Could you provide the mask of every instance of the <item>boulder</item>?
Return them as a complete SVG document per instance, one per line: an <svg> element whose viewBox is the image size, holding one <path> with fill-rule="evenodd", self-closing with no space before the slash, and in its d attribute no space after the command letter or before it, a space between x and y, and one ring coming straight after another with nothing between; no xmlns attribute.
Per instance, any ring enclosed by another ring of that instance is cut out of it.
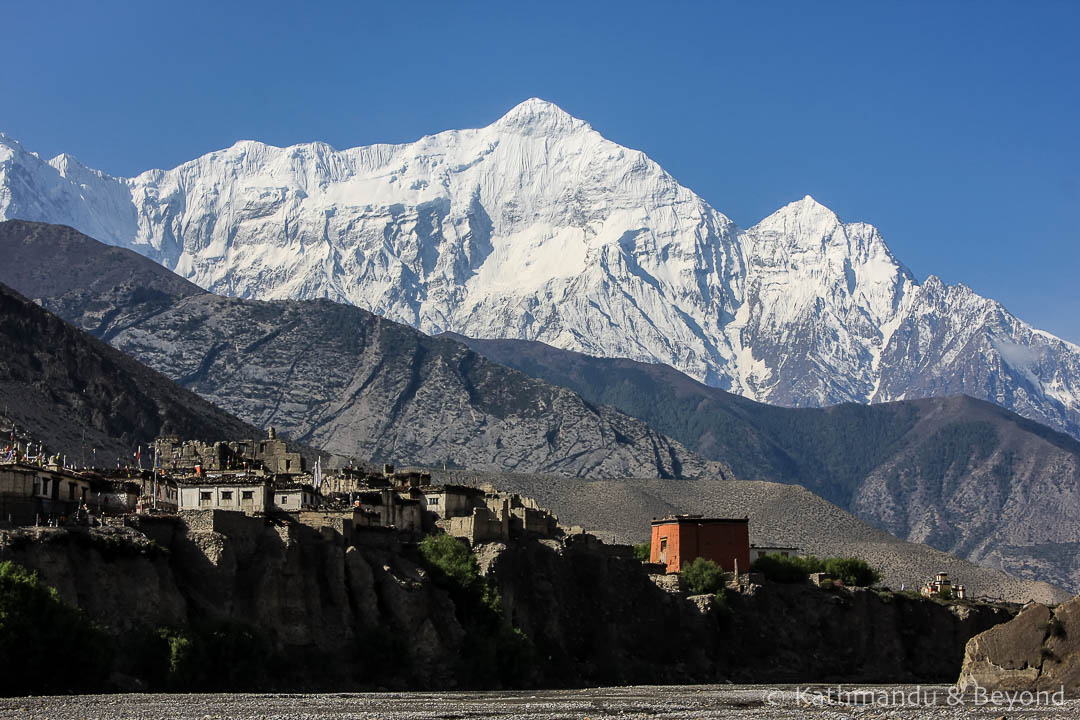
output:
<svg viewBox="0 0 1080 720"><path fill-rule="evenodd" d="M964 662L957 685L966 691L980 688L990 691L1044 691L1056 692L1062 688L1069 695L1080 695L1080 596L1053 609L1033 602L1012 620L975 636L967 643Z"/></svg>

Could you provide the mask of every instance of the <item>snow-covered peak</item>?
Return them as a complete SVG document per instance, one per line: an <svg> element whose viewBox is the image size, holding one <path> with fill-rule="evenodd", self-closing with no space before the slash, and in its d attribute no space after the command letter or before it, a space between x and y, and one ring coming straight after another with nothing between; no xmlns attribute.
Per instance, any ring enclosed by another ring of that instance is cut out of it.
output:
<svg viewBox="0 0 1080 720"><path fill-rule="evenodd" d="M781 234L794 240L811 240L817 242L831 235L833 230L841 224L839 217L830 209L817 201L808 194L801 199L790 203L779 209L755 225L753 229L762 233L774 233Z"/></svg>
<svg viewBox="0 0 1080 720"><path fill-rule="evenodd" d="M569 133L591 129L589 124L572 116L557 105L536 97L524 101L513 108L490 127L525 134L550 134Z"/></svg>
<svg viewBox="0 0 1080 720"><path fill-rule="evenodd" d="M79 161L76 157L67 153L61 153L48 161L48 165L54 168L63 177L77 178L88 173L92 173L99 177L104 173L92 170Z"/></svg>
<svg viewBox="0 0 1080 720"><path fill-rule="evenodd" d="M9 161L17 155L26 154L30 154L17 140L0 132L0 162Z"/></svg>
<svg viewBox="0 0 1080 720"><path fill-rule="evenodd" d="M844 221L809 195L787 205L744 232L641 152L620 146L550 102L532 97L487 127L440 132L410 143L369 145L337 151L322 142L279 147L246 140L167 170L153 170L123 181L84 167L68 155L45 162L10 138L0 137L0 216L67 224L103 241L137 250L214 293L255 298L327 298L353 304L430 332L454 331L474 337L530 339L596 355L663 362L714 385L763 401L793 405L878 400L950 388L1001 402L1067 429L1080 423L1080 353L1048 335L1039 335L973 293L929 278L923 288L895 257L873 225ZM1002 375L993 363L1003 348L1034 343L1052 347L1042 364L1026 363L1030 375ZM947 385L949 372L963 378L963 384ZM1024 407L1019 382L1032 400ZM957 371L957 357L970 364Z"/></svg>

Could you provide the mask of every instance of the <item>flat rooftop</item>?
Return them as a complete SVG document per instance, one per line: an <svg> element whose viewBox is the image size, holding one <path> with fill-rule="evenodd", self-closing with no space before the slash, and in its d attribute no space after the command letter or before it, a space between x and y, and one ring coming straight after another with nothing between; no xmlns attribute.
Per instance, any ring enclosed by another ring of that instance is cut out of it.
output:
<svg viewBox="0 0 1080 720"><path fill-rule="evenodd" d="M734 523L743 524L748 524L748 518L705 518L699 515L679 515L658 519L654 519L651 524L654 525L679 524L685 523L690 524L730 524Z"/></svg>

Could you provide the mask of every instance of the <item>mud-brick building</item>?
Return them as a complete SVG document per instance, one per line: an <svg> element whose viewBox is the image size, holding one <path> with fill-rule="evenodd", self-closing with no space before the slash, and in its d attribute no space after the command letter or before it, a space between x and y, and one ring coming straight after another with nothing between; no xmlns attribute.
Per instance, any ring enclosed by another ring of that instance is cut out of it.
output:
<svg viewBox="0 0 1080 720"><path fill-rule="evenodd" d="M698 557L714 561L726 572L746 572L750 567L749 519L704 518L698 515L679 515L652 521L651 548L651 562L666 565L667 573L677 573Z"/></svg>
<svg viewBox="0 0 1080 720"><path fill-rule="evenodd" d="M90 483L87 478L53 463L42 467L17 463L0 463L0 521L18 525L31 525L37 522L63 521L73 517L87 500L90 492Z"/></svg>
<svg viewBox="0 0 1080 720"><path fill-rule="evenodd" d="M305 471L302 456L297 452L290 452L285 442L277 438L276 431L272 427L265 438L248 440L207 443L195 440L183 440L174 436L161 436L154 441L154 451L159 467L168 471L193 471L197 468L201 471L245 471L259 469L274 475L297 475Z"/></svg>
<svg viewBox="0 0 1080 720"><path fill-rule="evenodd" d="M274 509L283 512L297 513L303 511L315 509L319 503L319 496L314 487L309 484L299 483L286 480L275 479L272 486L272 498L271 503Z"/></svg>
<svg viewBox="0 0 1080 720"><path fill-rule="evenodd" d="M378 490L370 490L352 494L354 505L374 515L377 520L373 520L371 525L386 528L393 527L403 531L419 533L423 531L423 510L420 502L415 499L402 497L392 489L386 488Z"/></svg>
<svg viewBox="0 0 1080 720"><path fill-rule="evenodd" d="M241 474L227 474L214 477L194 476L177 480L180 510L227 510L240 511L251 515L268 513L272 506L273 489L271 479L264 476Z"/></svg>

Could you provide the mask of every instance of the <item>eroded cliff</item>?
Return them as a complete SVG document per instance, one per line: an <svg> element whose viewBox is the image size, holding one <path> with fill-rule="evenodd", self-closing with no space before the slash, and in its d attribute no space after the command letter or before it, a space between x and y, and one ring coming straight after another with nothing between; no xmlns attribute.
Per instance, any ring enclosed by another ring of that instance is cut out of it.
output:
<svg viewBox="0 0 1080 720"><path fill-rule="evenodd" d="M0 532L0 558L27 566L106 631L114 646L114 684L133 689L326 689L563 686L638 683L817 681L951 681L957 675L967 639L1011 616L1007 611L988 607L953 606L871 590L821 590L808 585L753 585L717 604L711 597L688 598L659 589L626 547L603 545L590 536L479 545L474 551L487 588L483 604L445 584L424 563L417 549L391 532L366 532L351 547L334 534L291 523L274 523L224 512L188 513L184 519L139 519L134 527L118 529L30 529ZM228 660L228 666L216 675L209 671ZM187 661L188 676L175 671Z"/></svg>

